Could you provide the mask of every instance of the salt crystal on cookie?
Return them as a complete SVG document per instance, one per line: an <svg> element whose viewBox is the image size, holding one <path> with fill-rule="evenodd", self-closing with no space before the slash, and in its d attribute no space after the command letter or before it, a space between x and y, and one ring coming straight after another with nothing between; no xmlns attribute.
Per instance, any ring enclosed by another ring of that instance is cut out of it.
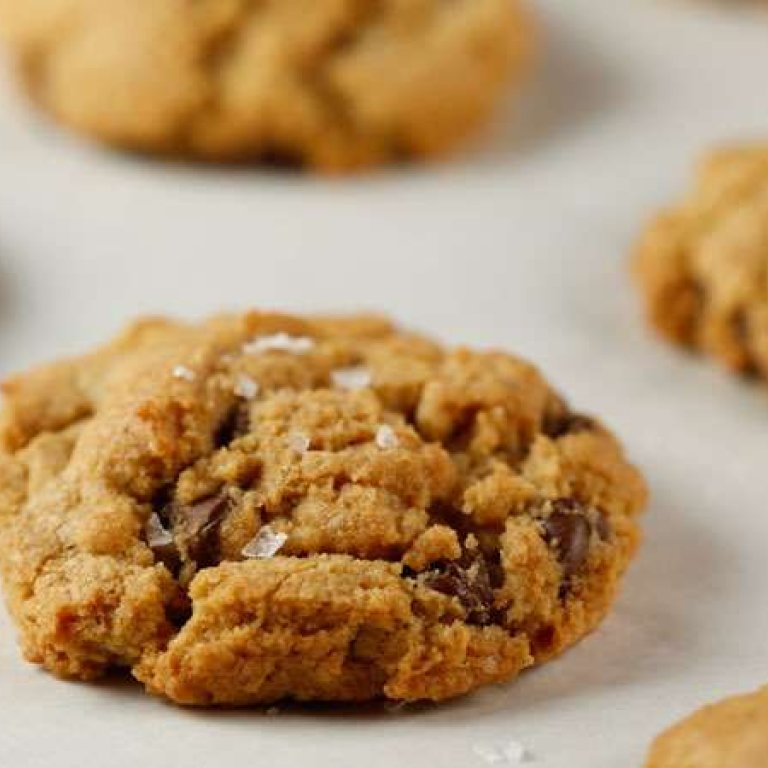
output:
<svg viewBox="0 0 768 768"><path fill-rule="evenodd" d="M193 381L196 379L196 375L194 371L183 365L177 365L173 368L172 373L173 377L177 379L189 381Z"/></svg>
<svg viewBox="0 0 768 768"><path fill-rule="evenodd" d="M355 366L336 370L331 373L331 379L334 386L341 389L352 391L364 389L371 386L372 380L372 376L369 370L362 366Z"/></svg>
<svg viewBox="0 0 768 768"><path fill-rule="evenodd" d="M256 355L272 351L280 351L295 354L304 354L310 351L315 345L314 339L304 336L293 336L284 332L280 332L275 334L258 337L247 343L243 347L243 353L251 355Z"/></svg>
<svg viewBox="0 0 768 768"><path fill-rule="evenodd" d="M236 381L234 389L236 395L245 399L252 399L258 395L260 387L258 383L250 377L246 375L239 375Z"/></svg>
<svg viewBox="0 0 768 768"><path fill-rule="evenodd" d="M392 449L398 447L400 443L398 437L392 427L388 425L380 425L377 429L375 437L376 445L383 450Z"/></svg>
<svg viewBox="0 0 768 768"><path fill-rule="evenodd" d="M275 531L270 525L265 525L259 531L253 539L242 549L242 553L246 558L257 559L267 559L273 557L284 545L288 537L286 533Z"/></svg>

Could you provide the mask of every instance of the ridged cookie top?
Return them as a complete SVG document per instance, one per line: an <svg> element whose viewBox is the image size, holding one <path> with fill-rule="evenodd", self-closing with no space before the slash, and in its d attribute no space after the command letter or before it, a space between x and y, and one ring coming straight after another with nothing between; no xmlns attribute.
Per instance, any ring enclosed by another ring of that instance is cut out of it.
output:
<svg viewBox="0 0 768 768"><path fill-rule="evenodd" d="M114 343L90 356L44 368L6 382L0 517L8 522L2 554L6 587L29 656L61 673L87 677L115 664L130 666L150 687L183 701L262 701L289 695L304 698L444 698L485 682L509 677L536 657L544 659L577 639L603 615L638 538L634 518L644 500L644 485L611 436L595 420L571 412L532 366L506 353L447 349L374 318L309 319L256 313L188 325L161 320L140 322ZM275 649L309 642L307 653L329 643L338 659L321 677ZM256 667L237 675L232 654L246 654ZM345 594L328 595L329 584L339 581ZM361 644L366 647L364 670L355 660Z"/></svg>

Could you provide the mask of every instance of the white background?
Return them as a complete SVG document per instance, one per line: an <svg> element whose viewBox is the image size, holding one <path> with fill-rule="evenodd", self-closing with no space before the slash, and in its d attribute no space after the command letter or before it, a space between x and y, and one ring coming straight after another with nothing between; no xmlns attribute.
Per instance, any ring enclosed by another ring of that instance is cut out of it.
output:
<svg viewBox="0 0 768 768"><path fill-rule="evenodd" d="M450 341L507 347L533 359L581 409L596 411L617 430L653 485L653 502L645 521L646 542L615 611L598 632L560 660L508 684L447 705L391 714L292 709L270 718L259 712L184 711L151 699L132 684L81 685L58 682L19 660L9 622L0 611L0 766L27 768L239 766L365 768L406 764L459 768L484 765L472 748L515 739L528 747L541 768L610 768L639 766L649 740L664 725L704 701L767 681L768 399L762 391L659 343L643 326L625 263L634 237L653 210L681 193L696 155L715 142L768 135L768 17L682 2L643 0L539 0L543 57L529 90L469 153L444 166L344 180L320 180L251 171L229 172L157 165L105 153L64 136L22 107L8 88L0 96L0 373L99 343L136 313L159 312L196 316L222 308L379 309Z"/></svg>

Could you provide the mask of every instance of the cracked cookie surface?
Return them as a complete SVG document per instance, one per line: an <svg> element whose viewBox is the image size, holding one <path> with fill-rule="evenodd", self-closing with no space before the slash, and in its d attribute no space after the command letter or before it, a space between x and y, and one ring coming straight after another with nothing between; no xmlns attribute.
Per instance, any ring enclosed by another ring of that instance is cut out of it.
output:
<svg viewBox="0 0 768 768"><path fill-rule="evenodd" d="M81 132L120 147L173 156L197 157L214 161L263 160L293 163L329 170L341 170L391 161L444 154L478 128L491 112L508 81L522 76L532 43L531 27L517 0L305 0L24 0L0 0L0 27L18 63L20 73L34 99L64 123Z"/></svg>
<svg viewBox="0 0 768 768"><path fill-rule="evenodd" d="M637 516L645 501L645 485L612 435L595 420L572 412L532 365L504 352L445 348L375 317L305 318L255 312L191 325L162 319L139 321L115 341L90 355L45 366L5 381L6 406L0 421L0 562L6 595L27 658L62 676L90 680L113 668L127 668L153 692L187 704L270 702L287 697L302 700L443 699L516 676L522 669L557 654L591 631L607 613L638 540Z"/></svg>
<svg viewBox="0 0 768 768"><path fill-rule="evenodd" d="M634 267L645 300L649 319L662 334L676 343L703 351L719 360L730 369L768 379L768 144L723 149L710 155L701 164L694 187L682 204L661 214L649 227L638 246Z"/></svg>
<svg viewBox="0 0 768 768"><path fill-rule="evenodd" d="M703 708L671 728L657 739L652 748L645 768L768 768L768 687L759 691L746 695L736 696Z"/></svg>

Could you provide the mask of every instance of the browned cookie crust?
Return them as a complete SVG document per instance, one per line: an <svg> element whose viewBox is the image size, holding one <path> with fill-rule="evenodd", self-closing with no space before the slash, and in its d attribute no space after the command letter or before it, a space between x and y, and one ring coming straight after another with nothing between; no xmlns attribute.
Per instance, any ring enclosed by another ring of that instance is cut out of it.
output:
<svg viewBox="0 0 768 768"><path fill-rule="evenodd" d="M704 351L735 371L754 373L768 379L768 146L762 145L721 150L709 156L701 165L694 188L681 205L663 213L652 223L639 244L635 260L635 271L646 302L649 319L659 331L674 342Z"/></svg>
<svg viewBox="0 0 768 768"><path fill-rule="evenodd" d="M218 161L267 160L294 162L328 170L341 170L406 158L439 155L453 148L485 121L510 79L521 77L531 46L531 26L516 0L195 0L0 0L0 30L10 45L29 90L38 103L72 128L118 147Z"/></svg>
<svg viewBox="0 0 768 768"><path fill-rule="evenodd" d="M523 668L557 654L592 630L607 612L638 541L637 515L645 500L645 485L612 436L593 419L572 413L532 366L506 353L446 349L371 317L308 319L252 312L191 325L163 320L141 321L108 346L87 357L56 363L6 381L7 406L0 425L0 559L9 608L19 628L25 656L59 675L89 680L114 667L128 668L152 691L184 703L249 703L281 699L364 700L383 696L398 700L441 699L517 675Z"/></svg>
<svg viewBox="0 0 768 768"><path fill-rule="evenodd" d="M661 735L654 743L645 768L768 768L768 687L754 693L730 698L716 704L705 707Z"/></svg>

